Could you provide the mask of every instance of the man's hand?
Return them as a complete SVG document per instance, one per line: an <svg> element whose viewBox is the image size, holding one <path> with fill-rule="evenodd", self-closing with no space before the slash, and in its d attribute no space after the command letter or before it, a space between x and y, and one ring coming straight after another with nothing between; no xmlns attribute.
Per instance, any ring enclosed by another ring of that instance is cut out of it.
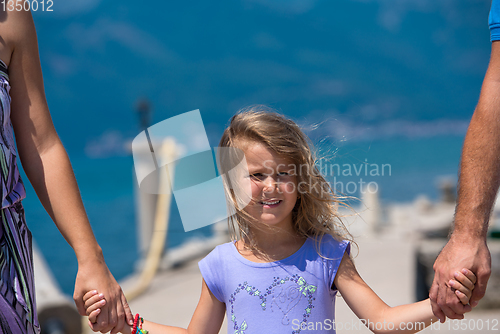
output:
<svg viewBox="0 0 500 334"><path fill-rule="evenodd" d="M97 322L90 325L94 332L100 331L104 333L109 331L113 334L117 333L123 329L126 323L133 326L133 317L127 302L120 287L103 261L94 261L97 263L91 263L83 265L80 264L75 284L74 297L73 297L79 312L82 316L86 316L83 297L88 291L97 290L104 295L106 301L106 305L102 307L102 310L97 318Z"/></svg>
<svg viewBox="0 0 500 334"><path fill-rule="evenodd" d="M464 319L463 314L471 310L471 306L475 307L480 299L484 296L487 284L491 271L491 257L484 238L479 237L475 238L465 233L459 233L455 232L450 239L437 258L433 267L435 272L433 283L430 292L430 296L433 313L443 323L447 317L451 319ZM467 268L477 275L477 282L473 290L469 305L463 305L448 282L454 278L454 273L461 270L463 268Z"/></svg>

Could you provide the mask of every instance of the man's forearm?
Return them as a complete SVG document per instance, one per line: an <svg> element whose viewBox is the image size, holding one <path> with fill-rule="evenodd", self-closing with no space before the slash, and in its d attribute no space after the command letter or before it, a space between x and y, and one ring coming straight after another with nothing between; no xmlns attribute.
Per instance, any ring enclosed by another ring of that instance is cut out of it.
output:
<svg viewBox="0 0 500 334"><path fill-rule="evenodd" d="M471 121L464 143L460 168L457 206L455 220L454 232L465 232L470 236L486 237L490 213L500 184L500 70L500 44L492 43L492 58L482 87L480 99Z"/></svg>

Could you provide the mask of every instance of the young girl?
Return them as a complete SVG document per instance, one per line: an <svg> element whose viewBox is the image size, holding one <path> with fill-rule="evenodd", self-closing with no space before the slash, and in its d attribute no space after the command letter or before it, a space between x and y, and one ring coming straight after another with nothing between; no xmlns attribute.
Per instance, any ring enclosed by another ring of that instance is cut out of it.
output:
<svg viewBox="0 0 500 334"><path fill-rule="evenodd" d="M236 212L230 219L232 242L218 246L199 263L203 279L200 300L187 330L144 321L141 332L158 333L218 333L226 313L228 318L228 333L240 334L299 333L313 329L318 333L335 333L334 315L335 297L338 290L358 317L374 332L399 332L408 323L423 322L427 327L434 320L429 300L403 306L389 307L378 297L360 277L349 255L352 238L340 220L336 208L339 203L332 190L315 165L315 159L307 137L294 122L276 113L254 107L235 114L220 140L220 146L243 150L248 169L247 175L237 180L230 180L233 184L248 185L251 190L251 202L244 208L239 207L243 201L237 197L238 191L229 191L228 196ZM455 275L456 280L449 282L462 302L467 305L475 282L475 274L465 269ZM89 321L93 321L106 301L95 289L84 296ZM137 314L136 324L125 333L139 333L140 322Z"/></svg>

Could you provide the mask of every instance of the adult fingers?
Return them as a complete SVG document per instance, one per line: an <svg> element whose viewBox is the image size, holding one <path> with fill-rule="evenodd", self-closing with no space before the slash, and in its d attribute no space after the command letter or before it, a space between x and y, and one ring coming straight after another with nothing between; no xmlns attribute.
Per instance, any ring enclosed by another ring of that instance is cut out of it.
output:
<svg viewBox="0 0 500 334"><path fill-rule="evenodd" d="M437 303L437 299L438 285L436 282L436 277L430 290L429 296L431 301L431 307L434 314L440 321L441 323L445 323L446 318L445 314L441 311L441 309Z"/></svg>
<svg viewBox="0 0 500 334"><path fill-rule="evenodd" d="M109 301L108 306L109 306L107 312L107 321L101 332L110 332L115 327L117 323L116 312L115 313L116 303L115 298L113 298Z"/></svg>
<svg viewBox="0 0 500 334"><path fill-rule="evenodd" d="M92 323L89 319L88 322L88 326L89 326L91 330L95 332L94 327L94 323Z"/></svg>
<svg viewBox="0 0 500 334"><path fill-rule="evenodd" d="M445 316L451 319L462 319L464 318L463 314L458 313L450 307L450 305L457 304L461 304L457 296L451 290L447 285L440 285L438 291L438 297L437 304L441 309Z"/></svg>
<svg viewBox="0 0 500 334"><path fill-rule="evenodd" d="M122 293L121 297L124 308L126 318L128 325L132 326L133 324L134 317L131 310L127 300L124 294Z"/></svg>
<svg viewBox="0 0 500 334"><path fill-rule="evenodd" d="M123 330L123 328L125 324L125 312L122 304L120 299L117 303L116 312L116 317L117 321L115 327L111 330L111 334L115 334Z"/></svg>
<svg viewBox="0 0 500 334"><path fill-rule="evenodd" d="M88 325L92 331L97 332L99 332L99 330L96 323L97 321L96 319L92 319L96 322L92 322L89 318L88 323ZM101 315L102 310L101 310L97 316L97 319L100 313Z"/></svg>
<svg viewBox="0 0 500 334"><path fill-rule="evenodd" d="M489 269L484 269L480 271L478 271L477 276L477 281L470 300L470 305L473 307L477 306L479 300L483 298L485 294L488 280L491 274L491 269L487 268Z"/></svg>
<svg viewBox="0 0 500 334"><path fill-rule="evenodd" d="M83 301L83 296L84 295L80 294L76 289L73 295L73 299L80 315L85 316L86 314Z"/></svg>
<svg viewBox="0 0 500 334"><path fill-rule="evenodd" d="M104 333L108 332L110 330L107 325L108 323L109 313L109 309L110 307L108 302L106 305L101 308L101 311L92 327L91 327L94 332L100 331Z"/></svg>
<svg viewBox="0 0 500 334"><path fill-rule="evenodd" d="M447 299L446 303L452 312L454 312L453 318L450 315L450 319L463 319L464 318L464 314L471 311L471 309L470 305L464 305L459 298L456 293L456 289L450 287L450 288L447 289ZM467 297L468 300L471 297ZM468 290L463 290L466 291Z"/></svg>

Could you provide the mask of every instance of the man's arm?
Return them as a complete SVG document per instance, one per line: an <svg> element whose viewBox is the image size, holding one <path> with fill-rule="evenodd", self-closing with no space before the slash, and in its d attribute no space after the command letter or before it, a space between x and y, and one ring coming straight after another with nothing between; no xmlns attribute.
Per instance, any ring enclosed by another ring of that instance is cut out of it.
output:
<svg viewBox="0 0 500 334"><path fill-rule="evenodd" d="M486 238L490 214L493 206L500 183L500 41L492 43L491 59L484 79L479 101L470 123L465 139L461 159L458 192L458 199L455 214L454 229L449 241L438 257L434 265L435 275L430 294L434 314L442 321L447 317L454 319L463 319L464 308L446 283L452 278L453 273L463 267L468 268L477 275L477 283L474 289L470 304L474 307L485 294L486 287L491 271L491 256L486 244Z"/></svg>

